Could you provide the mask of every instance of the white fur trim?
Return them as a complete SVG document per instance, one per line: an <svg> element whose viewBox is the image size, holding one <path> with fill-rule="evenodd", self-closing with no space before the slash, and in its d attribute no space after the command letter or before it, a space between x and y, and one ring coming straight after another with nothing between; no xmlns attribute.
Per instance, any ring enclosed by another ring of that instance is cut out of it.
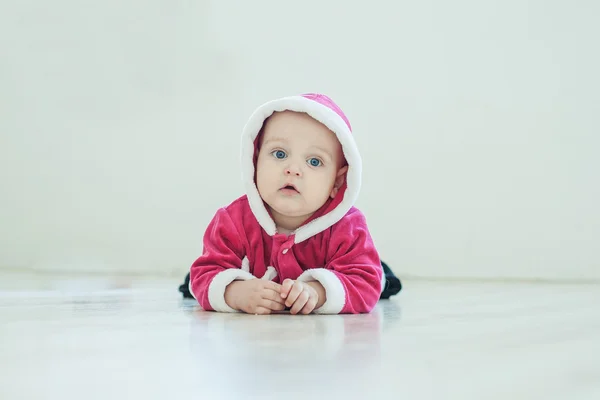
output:
<svg viewBox="0 0 600 400"><path fill-rule="evenodd" d="M210 284L208 290L208 299L211 306L215 311L224 312L239 312L231 307L225 302L224 293L227 286L228 285L235 280L246 280L255 279L255 276L248 272L237 268L230 268L215 275Z"/></svg>
<svg viewBox="0 0 600 400"><path fill-rule="evenodd" d="M327 300L320 308L315 310L314 313L319 314L339 314L343 308L345 304L346 295L344 287L339 279L332 271L322 268L308 269L300 275L297 280L305 282L315 281L319 281L323 286L325 288Z"/></svg>
<svg viewBox="0 0 600 400"><path fill-rule="evenodd" d="M243 261L242 259L241 269L244 271L248 272L250 271L250 267L249 260L247 257L244 257Z"/></svg>
<svg viewBox="0 0 600 400"><path fill-rule="evenodd" d="M276 278L278 274L275 268L271 266L268 266L266 271L262 278L260 279L264 280L268 280L271 281Z"/></svg>
<svg viewBox="0 0 600 400"><path fill-rule="evenodd" d="M291 96L267 102L258 108L251 116L243 129L241 149L242 178L251 209L259 223L269 235L274 235L276 231L276 226L265 207L254 180L254 174L255 170L253 161L254 151L254 142L263 124L264 120L275 112L287 110L306 113L326 126L335 133L341 145L348 164L346 179L347 186L342 202L331 212L312 221L295 232L295 243L299 243L324 230L336 223L347 213L354 204L357 198L361 187L362 161L357 147L351 132L345 122L337 113L326 106L315 101L301 96Z"/></svg>

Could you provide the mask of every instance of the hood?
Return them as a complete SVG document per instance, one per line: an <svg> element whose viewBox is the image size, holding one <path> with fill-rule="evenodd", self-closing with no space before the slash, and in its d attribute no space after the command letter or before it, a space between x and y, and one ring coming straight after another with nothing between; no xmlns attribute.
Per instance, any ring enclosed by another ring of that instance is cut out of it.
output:
<svg viewBox="0 0 600 400"><path fill-rule="evenodd" d="M265 120L275 112L286 111L304 112L330 129L336 136L341 145L348 167L345 182L334 199L330 199L308 220L294 232L294 238L295 244L301 242L323 231L338 222L353 206L360 192L362 169L362 161L352 134L352 129L349 121L340 108L328 97L322 94L309 93L300 95L281 98L270 101L257 108L250 117L243 130L241 145L241 157L242 177L251 210L262 228L271 236L276 234L276 226L262 199L259 194L255 180L255 170L257 139Z"/></svg>

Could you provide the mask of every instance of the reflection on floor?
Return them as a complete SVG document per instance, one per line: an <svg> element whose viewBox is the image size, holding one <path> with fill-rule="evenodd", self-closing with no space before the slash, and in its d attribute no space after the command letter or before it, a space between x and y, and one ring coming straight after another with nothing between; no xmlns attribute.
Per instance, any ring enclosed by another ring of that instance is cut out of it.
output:
<svg viewBox="0 0 600 400"><path fill-rule="evenodd" d="M177 291L178 281L97 280L0 277L0 399L253 399L367 398L444 399L600 399L600 286L589 285L434 283L405 281L405 291L388 301L381 301L372 314L353 316L302 316L282 315L260 316L203 312L193 301L182 300Z"/></svg>

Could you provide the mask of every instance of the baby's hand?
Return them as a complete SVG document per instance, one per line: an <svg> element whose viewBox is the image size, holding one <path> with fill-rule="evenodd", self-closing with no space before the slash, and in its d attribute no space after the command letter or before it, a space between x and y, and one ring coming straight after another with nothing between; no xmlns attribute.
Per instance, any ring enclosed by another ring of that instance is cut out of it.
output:
<svg viewBox="0 0 600 400"><path fill-rule="evenodd" d="M318 305L320 298L318 291L310 284L306 282L296 281L289 279L285 279L282 285L280 294L282 298L286 300L285 303L286 307L291 307L290 312L292 314L296 314L300 312L303 314L310 314ZM322 287L318 282L313 282L315 283Z"/></svg>
<svg viewBox="0 0 600 400"><path fill-rule="evenodd" d="M235 281L227 286L224 294L226 303L233 308L251 314L270 314L274 311L281 311L285 309L284 301L279 294L281 286L275 282L258 279L253 279L244 281Z"/></svg>

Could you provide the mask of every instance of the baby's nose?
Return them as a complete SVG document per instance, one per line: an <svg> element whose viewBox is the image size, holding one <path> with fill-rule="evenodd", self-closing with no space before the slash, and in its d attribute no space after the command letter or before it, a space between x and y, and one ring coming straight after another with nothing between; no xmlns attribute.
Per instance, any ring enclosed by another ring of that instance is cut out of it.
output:
<svg viewBox="0 0 600 400"><path fill-rule="evenodd" d="M301 176L301 172L299 168L293 167L287 167L289 168L285 168L285 174L288 175L294 175L299 177Z"/></svg>

